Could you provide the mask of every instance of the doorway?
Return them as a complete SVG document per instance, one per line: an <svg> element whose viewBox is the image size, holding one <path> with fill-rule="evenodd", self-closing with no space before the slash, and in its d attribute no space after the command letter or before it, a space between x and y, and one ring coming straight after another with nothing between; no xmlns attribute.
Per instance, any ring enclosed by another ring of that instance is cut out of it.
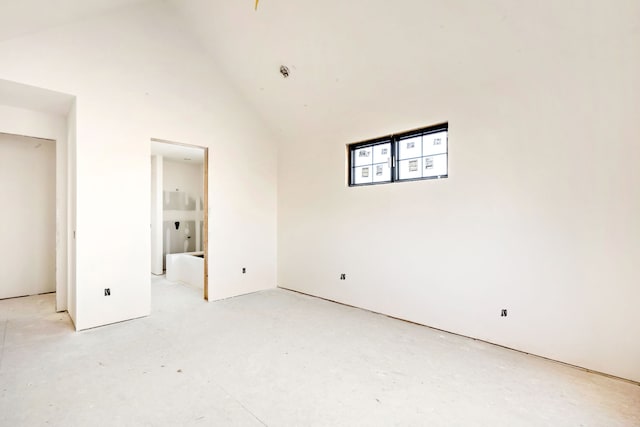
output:
<svg viewBox="0 0 640 427"><path fill-rule="evenodd" d="M167 280L202 289L203 299L208 300L208 148L158 139L151 139L151 204L150 208L151 230L151 273L156 276L165 275Z"/></svg>
<svg viewBox="0 0 640 427"><path fill-rule="evenodd" d="M0 181L4 183L0 188L0 198L4 207L0 211L0 221L3 231L0 235L0 255L4 266L0 274L0 299L10 298L56 292L56 142L52 140L0 133Z"/></svg>

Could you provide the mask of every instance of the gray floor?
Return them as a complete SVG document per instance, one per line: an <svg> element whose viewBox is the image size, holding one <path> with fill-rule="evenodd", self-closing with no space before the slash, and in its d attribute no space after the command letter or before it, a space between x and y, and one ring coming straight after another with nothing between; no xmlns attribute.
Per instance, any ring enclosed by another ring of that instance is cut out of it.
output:
<svg viewBox="0 0 640 427"><path fill-rule="evenodd" d="M213 303L204 303L196 290L154 278L152 317L75 333L66 314L53 314L54 294L0 301L0 425L5 426L206 426L607 426L640 426L640 387L502 348L282 290L272 290Z"/></svg>

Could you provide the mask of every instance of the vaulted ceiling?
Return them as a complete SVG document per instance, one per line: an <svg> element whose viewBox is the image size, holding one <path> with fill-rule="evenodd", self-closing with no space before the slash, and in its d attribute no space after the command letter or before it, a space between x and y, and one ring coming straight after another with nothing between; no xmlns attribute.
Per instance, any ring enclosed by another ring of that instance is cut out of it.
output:
<svg viewBox="0 0 640 427"><path fill-rule="evenodd" d="M81 19L112 11L124 6L136 3L140 3L145 0L16 0L0 0L0 41L38 31L47 28L66 24Z"/></svg>
<svg viewBox="0 0 640 427"><path fill-rule="evenodd" d="M288 140L304 138L308 131L321 132L328 122L334 131L349 127L353 132L383 114L393 116L392 103L414 104L423 116L428 113L423 104L452 98L464 103L465 93L506 84L516 80L535 81L541 73L550 75L557 64L568 63L564 70L571 70L575 57L585 63L591 54L586 40L607 35L607 15L629 16L628 22L617 21L616 25L628 25L631 31L640 9L632 0L621 1L616 12L599 0L571 1L515 2L511 0L461 1L435 0L316 0L261 0L256 11L254 0L156 0L171 8L183 25L210 54L252 107L272 129ZM0 40L114 10L142 0L0 0ZM278 72L282 64L290 68L290 76L286 79ZM398 129L375 129L372 136ZM359 118L360 125L348 124L350 118ZM428 123L416 120L415 127ZM617 50L634 47L630 46L616 46Z"/></svg>
<svg viewBox="0 0 640 427"><path fill-rule="evenodd" d="M233 82L272 128L288 140L300 140L313 132L317 135L329 127L328 137L350 140L359 137L374 137L397 129L374 124L382 116L393 126L419 127L448 117L449 109L443 102L463 104L469 91L490 91L513 82L539 81L541 75L551 75L558 64L572 64L576 57L582 61L589 53L585 41L594 36L593 27L603 26L607 9L595 0L580 2L563 1L523 2L509 0L461 1L435 0L305 0L261 0L256 12L252 0L215 1L207 0L167 0L185 18L189 28L217 60ZM281 65L289 66L291 73L286 80L278 73ZM393 104L404 103L403 113L395 118ZM440 114L424 106L441 101ZM406 118L406 111L416 111L416 118Z"/></svg>

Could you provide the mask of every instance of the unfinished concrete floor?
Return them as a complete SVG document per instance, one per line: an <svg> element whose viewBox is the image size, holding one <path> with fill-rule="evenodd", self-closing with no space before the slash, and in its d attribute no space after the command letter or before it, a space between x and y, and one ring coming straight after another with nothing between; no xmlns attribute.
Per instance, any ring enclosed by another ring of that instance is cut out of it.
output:
<svg viewBox="0 0 640 427"><path fill-rule="evenodd" d="M54 314L54 294L0 301L0 425L8 426L270 426L640 426L640 387L480 342L282 290L272 290L212 303L202 302L199 291L159 279L153 279L153 309L151 317L75 333L66 314Z"/></svg>

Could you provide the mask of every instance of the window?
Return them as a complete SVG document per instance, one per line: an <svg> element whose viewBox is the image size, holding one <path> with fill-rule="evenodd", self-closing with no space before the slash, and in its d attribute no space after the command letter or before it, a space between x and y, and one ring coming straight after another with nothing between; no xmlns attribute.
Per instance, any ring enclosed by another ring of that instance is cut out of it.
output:
<svg viewBox="0 0 640 427"><path fill-rule="evenodd" d="M349 145L349 185L354 186L424 179L448 178L448 123L412 131Z"/></svg>
<svg viewBox="0 0 640 427"><path fill-rule="evenodd" d="M391 182L392 178L392 146L391 139L388 138L374 142L370 142L362 144L350 148L351 156L351 185L358 185L387 182Z"/></svg>

